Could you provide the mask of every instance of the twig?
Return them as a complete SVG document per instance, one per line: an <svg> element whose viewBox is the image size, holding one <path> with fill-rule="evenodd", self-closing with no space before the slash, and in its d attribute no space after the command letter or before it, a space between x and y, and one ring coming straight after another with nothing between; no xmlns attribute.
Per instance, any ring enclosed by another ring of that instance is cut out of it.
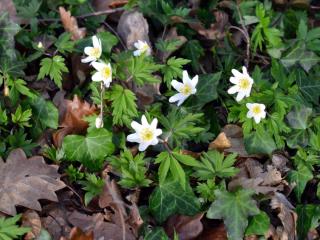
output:
<svg viewBox="0 0 320 240"><path fill-rule="evenodd" d="M250 56L250 37L246 27L245 27L244 23L239 6L238 4L237 6L237 10L239 17L243 32L242 31L240 32L244 33L244 35L246 39L247 45L246 51L246 55L245 64L247 68L249 68Z"/></svg>
<svg viewBox="0 0 320 240"><path fill-rule="evenodd" d="M122 39L117 32L117 31L114 30L107 22L103 22L103 23L112 33L116 35L116 36L119 40L124 49L128 50L127 46L125 44Z"/></svg>
<svg viewBox="0 0 320 240"><path fill-rule="evenodd" d="M122 11L125 9L123 8L116 8L114 9L108 9L103 11L99 11L85 14L77 16L73 16L76 18L81 19L94 16L98 16L106 14L109 14L117 12ZM62 20L59 18L46 18L44 19L37 19L41 22L58 22Z"/></svg>

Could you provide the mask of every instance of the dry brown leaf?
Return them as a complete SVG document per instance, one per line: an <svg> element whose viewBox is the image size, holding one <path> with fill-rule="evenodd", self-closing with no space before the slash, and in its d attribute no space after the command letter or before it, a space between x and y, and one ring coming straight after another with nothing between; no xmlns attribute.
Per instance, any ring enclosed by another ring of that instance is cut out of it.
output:
<svg viewBox="0 0 320 240"><path fill-rule="evenodd" d="M69 237L70 238L61 237L60 240L94 240L94 236L93 231L83 232L80 228L76 227L73 227L70 232Z"/></svg>
<svg viewBox="0 0 320 240"><path fill-rule="evenodd" d="M198 240L226 240L228 239L226 229L224 225L225 224L221 224L221 225L214 227L209 228L204 230L201 235L196 239Z"/></svg>
<svg viewBox="0 0 320 240"><path fill-rule="evenodd" d="M119 190L117 183L113 180L110 180L110 178L107 174L105 177L105 186L103 191L99 198L99 207L103 208L110 207L114 210L114 214L111 217L112 222L119 226L123 227L124 224L127 232L132 232L133 236L138 236L138 231L143 222L139 212L138 207L133 201L131 205L127 204L124 202Z"/></svg>
<svg viewBox="0 0 320 240"><path fill-rule="evenodd" d="M84 134L88 127L88 123L82 118L96 113L96 107L93 105L91 105L85 101L82 101L76 94L71 102L71 100L64 100L66 99L61 100L59 106L58 105L59 111L59 116L62 119L59 127L63 127L53 134L53 139L55 146L60 147L62 143L64 137L69 134Z"/></svg>
<svg viewBox="0 0 320 240"><path fill-rule="evenodd" d="M138 41L138 40L145 41L151 46L148 34L149 34L149 26L146 20L140 12L136 11L127 11L122 14L117 27L117 31L119 35L123 40L127 47L130 49L134 47L134 43Z"/></svg>
<svg viewBox="0 0 320 240"><path fill-rule="evenodd" d="M15 207L17 205L23 206L35 210L41 210L41 206L38 200L41 199L47 199L53 201L57 201L56 191L65 187L65 184L60 179L60 175L57 171L59 166L51 165L47 165L44 161L43 157L39 156L35 156L28 159L22 149L16 149L11 152L8 157L6 163L0 160L0 211L1 211L9 215L14 215L17 213Z"/></svg>
<svg viewBox="0 0 320 240"><path fill-rule="evenodd" d="M72 16L71 15L70 11L65 11L67 10L63 7L59 7L59 11L61 20L65 30L71 33L71 39L74 40L78 40L83 38L86 34L86 29L84 28L79 28L76 18Z"/></svg>
<svg viewBox="0 0 320 240"><path fill-rule="evenodd" d="M223 150L231 147L231 143L228 139L225 133L223 132L221 132L214 141L209 144L209 149L212 149Z"/></svg>
<svg viewBox="0 0 320 240"><path fill-rule="evenodd" d="M27 233L24 237L25 240L37 239L39 237L41 230L42 226L41 225L41 221L39 216L36 211L32 210L28 210L22 214L22 226L25 227L30 227L31 229L31 231Z"/></svg>
<svg viewBox="0 0 320 240"><path fill-rule="evenodd" d="M212 14L214 14L216 21L216 23L212 24L211 25L209 29L206 29L200 22L194 23L189 23L190 27L209 40L220 40L224 39L225 35L225 31L226 27L229 23L229 19L228 14L222 11L216 11Z"/></svg>
<svg viewBox="0 0 320 240"><path fill-rule="evenodd" d="M105 239L120 240L124 239L123 236L125 236L125 239L129 240L133 240L136 238L128 231L123 232L121 226L118 225L114 223L108 222L105 221L104 215L100 213L92 215L93 216L83 214L76 211L74 211L68 218L69 222L75 226L79 227L84 231L93 231L95 239Z"/></svg>
<svg viewBox="0 0 320 240"><path fill-rule="evenodd" d="M296 240L297 238L296 230L297 216L292 205L283 194L279 193L276 192L272 198L271 201L270 205L272 209L276 210L278 213L277 217L281 220L282 226L278 226L276 230L278 236L280 236L279 239Z"/></svg>
<svg viewBox="0 0 320 240"><path fill-rule="evenodd" d="M172 237L173 239L175 231L178 235L180 240L190 240L194 239L200 235L203 229L203 224L202 226L201 220L204 214L202 213L201 213L194 216L174 215L170 217L167 221L165 226L165 230L167 234L171 239Z"/></svg>
<svg viewBox="0 0 320 240"><path fill-rule="evenodd" d="M253 190L257 193L267 194L272 193L279 191L283 191L284 187L288 185L286 181L282 179L281 173L275 168L271 165L269 165L264 168L262 164L257 161L253 159L249 158L243 163L239 166L240 172L229 182L228 187L231 190L237 188L238 186L242 186L244 188Z"/></svg>
<svg viewBox="0 0 320 240"><path fill-rule="evenodd" d="M154 102L154 96L156 95L160 95L160 84L158 83L154 83L156 84L145 84L142 86L137 86L135 90L135 91L137 98L138 101L137 102L139 108L143 110L146 105L149 105Z"/></svg>

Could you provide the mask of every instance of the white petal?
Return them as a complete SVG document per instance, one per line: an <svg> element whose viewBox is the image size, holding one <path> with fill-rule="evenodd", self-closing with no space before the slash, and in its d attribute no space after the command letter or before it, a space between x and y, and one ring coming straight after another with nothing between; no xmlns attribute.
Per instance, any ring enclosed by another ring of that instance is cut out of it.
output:
<svg viewBox="0 0 320 240"><path fill-rule="evenodd" d="M97 72L92 75L92 80L98 82L102 81L103 79L103 77L100 72Z"/></svg>
<svg viewBox="0 0 320 240"><path fill-rule="evenodd" d="M243 75L244 74L249 76L247 69L244 65L242 68Z"/></svg>
<svg viewBox="0 0 320 240"><path fill-rule="evenodd" d="M91 51L92 51L93 47L86 47L84 48L84 52L86 55L90 55Z"/></svg>
<svg viewBox="0 0 320 240"><path fill-rule="evenodd" d="M103 81L105 87L108 88L110 87L111 82L111 78L107 78L109 79Z"/></svg>
<svg viewBox="0 0 320 240"><path fill-rule="evenodd" d="M169 98L169 102L171 103L181 100L179 99L184 99L185 98L183 94L179 93L176 94Z"/></svg>
<svg viewBox="0 0 320 240"><path fill-rule="evenodd" d="M252 118L253 116L253 114L251 110L248 111L246 116L248 117L246 118Z"/></svg>
<svg viewBox="0 0 320 240"><path fill-rule="evenodd" d="M141 55L141 51L138 49L137 51L136 49L133 53L134 56L140 56Z"/></svg>
<svg viewBox="0 0 320 240"><path fill-rule="evenodd" d="M181 104L188 98L186 97L182 98L184 99L179 99L178 104L177 102L177 106L183 105Z"/></svg>
<svg viewBox="0 0 320 240"><path fill-rule="evenodd" d="M139 135L136 133L132 134L131 134L127 136L127 141L131 142L135 142L140 143L141 142L140 139Z"/></svg>
<svg viewBox="0 0 320 240"><path fill-rule="evenodd" d="M238 84L239 83L239 79L235 77L230 77L229 81L234 84Z"/></svg>
<svg viewBox="0 0 320 240"><path fill-rule="evenodd" d="M195 89L194 87L191 92L191 94L195 94L197 91L196 87Z"/></svg>
<svg viewBox="0 0 320 240"><path fill-rule="evenodd" d="M254 118L254 119L257 124L260 123L261 119L260 116L255 115Z"/></svg>
<svg viewBox="0 0 320 240"><path fill-rule="evenodd" d="M138 49L140 46L138 41L134 43L134 47Z"/></svg>
<svg viewBox="0 0 320 240"><path fill-rule="evenodd" d="M143 126L148 126L149 124L147 120L145 115L142 115L141 121L142 125Z"/></svg>
<svg viewBox="0 0 320 240"><path fill-rule="evenodd" d="M99 40L97 36L93 36L92 39L93 47L96 48L100 49L101 48Z"/></svg>
<svg viewBox="0 0 320 240"><path fill-rule="evenodd" d="M157 127L158 122L157 118L154 118L151 123L151 125L150 123L151 128L156 129Z"/></svg>
<svg viewBox="0 0 320 240"><path fill-rule="evenodd" d="M238 92L238 94L236 98L237 103L238 102L242 100L245 96L245 93L243 91L239 91L241 92Z"/></svg>
<svg viewBox="0 0 320 240"><path fill-rule="evenodd" d="M232 86L231 88L229 88L227 92L229 93L227 94L233 94L239 91L239 87L236 85Z"/></svg>
<svg viewBox="0 0 320 240"><path fill-rule="evenodd" d="M237 78L242 78L243 76L244 75L237 70L236 69L232 69L232 74Z"/></svg>
<svg viewBox="0 0 320 240"><path fill-rule="evenodd" d="M266 107L264 104L260 104L261 109L264 111Z"/></svg>
<svg viewBox="0 0 320 240"><path fill-rule="evenodd" d="M145 142L141 143L139 145L139 151L145 151L146 149L150 144Z"/></svg>
<svg viewBox="0 0 320 240"><path fill-rule="evenodd" d="M97 60L93 57L89 56L81 60L82 63L87 63Z"/></svg>
<svg viewBox="0 0 320 240"><path fill-rule="evenodd" d="M177 91L181 91L179 90L183 87L183 83L179 82L176 80L172 80L171 84L173 88L177 90Z"/></svg>
<svg viewBox="0 0 320 240"><path fill-rule="evenodd" d="M252 105L254 104L251 103L246 103L246 107L250 110L252 109Z"/></svg>
<svg viewBox="0 0 320 240"><path fill-rule="evenodd" d="M190 82L190 79L187 71L185 69L183 72L183 83L185 84Z"/></svg>
<svg viewBox="0 0 320 240"><path fill-rule="evenodd" d="M131 127L137 132L139 132L141 130L142 126L142 125L135 121L132 121L131 123Z"/></svg>
<svg viewBox="0 0 320 240"><path fill-rule="evenodd" d="M92 65L97 71L101 71L106 65L105 63L97 62L93 62Z"/></svg>
<svg viewBox="0 0 320 240"><path fill-rule="evenodd" d="M261 118L265 119L266 117L266 113L267 112L263 111L260 116Z"/></svg>
<svg viewBox="0 0 320 240"><path fill-rule="evenodd" d="M156 138L155 138L151 141L150 145L154 145L158 144L159 140Z"/></svg>
<svg viewBox="0 0 320 240"><path fill-rule="evenodd" d="M162 134L162 130L160 129L156 129L155 132L155 136L157 137L161 135Z"/></svg>
<svg viewBox="0 0 320 240"><path fill-rule="evenodd" d="M196 86L198 82L199 77L197 74L196 77L195 75L191 81L192 86L195 87L196 87Z"/></svg>

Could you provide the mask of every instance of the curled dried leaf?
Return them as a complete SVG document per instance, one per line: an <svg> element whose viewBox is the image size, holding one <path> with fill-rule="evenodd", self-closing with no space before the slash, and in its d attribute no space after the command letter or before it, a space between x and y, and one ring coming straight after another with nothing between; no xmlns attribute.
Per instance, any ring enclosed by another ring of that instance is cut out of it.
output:
<svg viewBox="0 0 320 240"><path fill-rule="evenodd" d="M76 18L72 16L71 15L70 11L65 11L67 10L63 7L59 7L59 11L61 20L66 31L69 31L67 32L71 33L71 39L74 40L78 40L83 38L86 34L86 29L84 28L79 28Z"/></svg>

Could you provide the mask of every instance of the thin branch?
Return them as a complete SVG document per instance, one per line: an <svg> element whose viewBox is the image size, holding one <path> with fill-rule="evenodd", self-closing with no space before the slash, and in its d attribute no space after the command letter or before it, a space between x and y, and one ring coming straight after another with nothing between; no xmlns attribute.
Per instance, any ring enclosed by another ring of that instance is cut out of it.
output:
<svg viewBox="0 0 320 240"><path fill-rule="evenodd" d="M76 17L74 18L81 19L94 16L98 16L108 14L119 12L124 10L124 8L116 8L114 9L109 9L102 11L93 12L77 16L73 16ZM37 19L41 22L58 22L62 20L59 18L46 18L44 19Z"/></svg>
<svg viewBox="0 0 320 240"><path fill-rule="evenodd" d="M122 39L117 32L117 31L114 30L113 27L106 22L103 22L103 23L112 33L116 35L116 36L119 40L121 44L125 50L128 50L127 46L125 44Z"/></svg>

